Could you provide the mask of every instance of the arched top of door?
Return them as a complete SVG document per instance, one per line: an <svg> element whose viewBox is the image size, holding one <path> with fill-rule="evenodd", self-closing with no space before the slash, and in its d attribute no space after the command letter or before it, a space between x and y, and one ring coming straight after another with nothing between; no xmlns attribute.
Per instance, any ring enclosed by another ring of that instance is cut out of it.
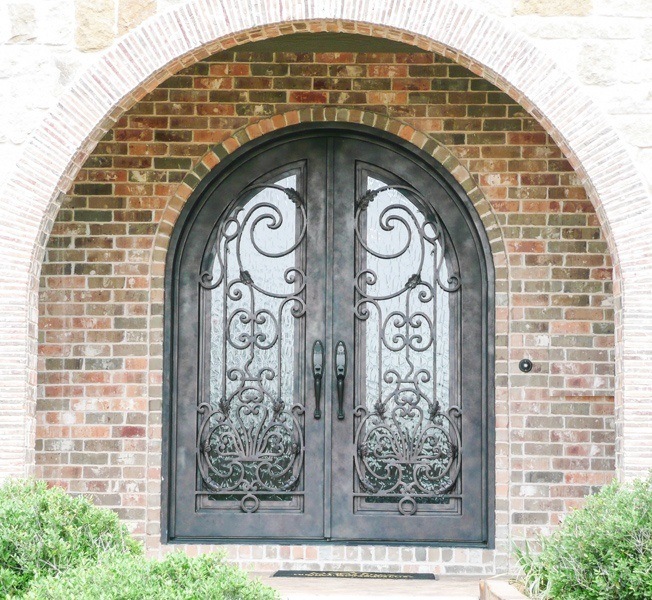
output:
<svg viewBox="0 0 652 600"><path fill-rule="evenodd" d="M175 194L169 201L160 221L155 242L154 263L165 264L167 252L174 228L181 213L189 209L188 201L194 199L222 173L236 164L239 158L255 148L263 148L292 136L303 135L310 130L348 131L350 135L363 135L367 139L375 139L382 143L389 144L415 156L431 166L456 195L468 204L476 226L485 241L485 255L493 257L494 269L507 269L507 263L501 229L491 206L469 171L453 153L432 137L395 119L367 111L314 107L273 116L242 129L210 149L180 183ZM497 280L506 278L506 274L496 271Z"/></svg>

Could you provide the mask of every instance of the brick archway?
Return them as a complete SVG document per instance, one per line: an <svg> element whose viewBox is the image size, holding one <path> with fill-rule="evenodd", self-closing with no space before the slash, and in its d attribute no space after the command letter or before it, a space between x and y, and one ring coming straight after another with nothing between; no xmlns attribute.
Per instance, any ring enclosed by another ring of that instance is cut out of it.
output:
<svg viewBox="0 0 652 600"><path fill-rule="evenodd" d="M0 431L5 442L0 462L0 476L29 473L32 464L36 367L36 315L38 280L44 245L59 207L60 198L99 139L131 105L177 70L225 47L300 31L335 31L391 38L446 55L500 87L533 114L558 143L584 181L605 230L617 269L617 380L618 466L624 476L645 472L652 463L652 454L638 442L652 435L652 401L651 368L652 350L646 344L652 324L652 311L647 300L652 279L652 271L640 272L639 267L652 261L652 219L649 196L625 148L601 113L563 71L523 37L459 0L395 0L389 8L369 2L344 4L311 0L263 2L243 7L237 0L193 0L153 18L118 42L79 77L36 131L0 195L0 235L5 247L0 272L2 375Z"/></svg>

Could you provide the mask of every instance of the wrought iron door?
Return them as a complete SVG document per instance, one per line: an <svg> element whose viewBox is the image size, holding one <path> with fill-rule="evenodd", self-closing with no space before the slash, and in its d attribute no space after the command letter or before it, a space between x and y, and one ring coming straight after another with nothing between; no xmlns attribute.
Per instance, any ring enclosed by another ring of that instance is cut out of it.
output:
<svg viewBox="0 0 652 600"><path fill-rule="evenodd" d="M166 462L169 484L164 495L167 528L163 537L172 541L245 539L425 542L488 545L491 540L491 430L491 273L482 232L468 198L433 160L413 153L398 141L358 128L321 125L277 136L232 156L199 186L175 230L168 270L166 362L169 366Z"/></svg>

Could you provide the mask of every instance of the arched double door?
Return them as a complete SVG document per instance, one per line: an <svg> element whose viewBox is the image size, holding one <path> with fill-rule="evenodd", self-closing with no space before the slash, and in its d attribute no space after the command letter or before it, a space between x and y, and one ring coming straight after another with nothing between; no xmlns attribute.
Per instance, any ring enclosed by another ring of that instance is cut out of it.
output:
<svg viewBox="0 0 652 600"><path fill-rule="evenodd" d="M493 275L483 230L465 193L436 162L396 138L361 127L320 124L294 128L251 144L230 156L200 183L175 227L167 267L166 299L164 465L164 538L169 541L262 540L291 541L316 540L413 542L488 545L492 536L492 445Z"/></svg>

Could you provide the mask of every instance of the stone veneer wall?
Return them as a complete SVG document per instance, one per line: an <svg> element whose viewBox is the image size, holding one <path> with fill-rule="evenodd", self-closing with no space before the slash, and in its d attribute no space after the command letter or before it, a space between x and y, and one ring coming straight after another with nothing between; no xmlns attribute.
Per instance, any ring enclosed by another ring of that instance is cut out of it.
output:
<svg viewBox="0 0 652 600"><path fill-rule="evenodd" d="M498 256L497 319L506 324L497 337L497 551L458 549L319 546L229 546L230 555L261 570L300 563L310 566L432 570L450 572L489 572L506 569L510 542L555 525L563 512L613 475L613 316L610 261L594 210L570 165L536 121L506 95L462 67L433 54L276 53L262 54L225 52L206 59L169 79L132 108L102 140L79 174L55 222L43 268L40 305L40 379L37 420L37 475L77 493L92 493L99 503L114 508L154 552L159 547L162 261L154 249L157 234L169 233L170 224L162 219L182 180L214 144L228 140L224 148L248 137L242 129L256 123L281 126L280 114L310 106L332 106L381 114L427 134L447 148L472 175L490 205L500 229L507 259ZM516 366L522 356L533 358L535 371L523 376Z"/></svg>

